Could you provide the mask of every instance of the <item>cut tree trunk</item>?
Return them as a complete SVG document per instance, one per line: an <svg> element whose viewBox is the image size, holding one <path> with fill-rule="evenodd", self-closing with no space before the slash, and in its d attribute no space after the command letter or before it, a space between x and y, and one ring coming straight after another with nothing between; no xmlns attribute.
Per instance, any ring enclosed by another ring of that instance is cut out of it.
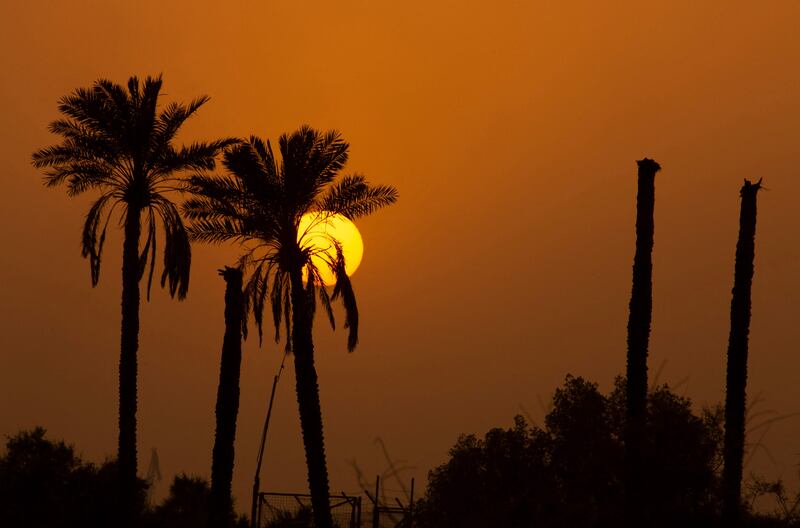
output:
<svg viewBox="0 0 800 528"><path fill-rule="evenodd" d="M632 285L627 332L626 406L625 449L625 508L626 526L639 528L645 525L645 508L643 502L646 484L642 461L645 428L648 376L647 358L652 315L652 257L654 230L654 182L656 173L660 170L659 164L651 159L646 158L638 161L638 183L636 229L636 246L633 266Z"/></svg>
<svg viewBox="0 0 800 528"><path fill-rule="evenodd" d="M761 180L754 184L745 179L741 192L741 204L739 224L739 235L736 249L734 281L730 313L730 329L727 356L726 394L725 417L725 432L723 453L724 463L722 491L723 497L723 525L732 527L741 524L741 485L743 469L745 430L747 368L749 330L751 315L751 292L754 269L755 238L757 209L757 194L761 186Z"/></svg>
<svg viewBox="0 0 800 528"><path fill-rule="evenodd" d="M235 454L234 449L240 393L240 375L242 350L243 294L242 288L243 276L241 269L227 267L219 272L226 281L224 318L225 327L220 364L220 371L215 414L216 418L215 440L212 455L211 486L209 504L209 528L228 528L233 525L234 515L231 488Z"/></svg>

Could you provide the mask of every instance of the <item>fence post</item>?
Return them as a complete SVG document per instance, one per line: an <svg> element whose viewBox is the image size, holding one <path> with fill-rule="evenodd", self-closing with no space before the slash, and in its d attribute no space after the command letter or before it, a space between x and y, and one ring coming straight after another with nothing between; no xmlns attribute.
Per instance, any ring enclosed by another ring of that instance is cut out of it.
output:
<svg viewBox="0 0 800 528"><path fill-rule="evenodd" d="M414 485L415 481L412 476L410 489L409 508L409 528L413 528L413 520L414 498Z"/></svg>
<svg viewBox="0 0 800 528"><path fill-rule="evenodd" d="M380 483L380 475L376 475L376 481L375 494L373 502L374 502L373 511L373 528L379 528L379 512L378 507L379 503Z"/></svg>

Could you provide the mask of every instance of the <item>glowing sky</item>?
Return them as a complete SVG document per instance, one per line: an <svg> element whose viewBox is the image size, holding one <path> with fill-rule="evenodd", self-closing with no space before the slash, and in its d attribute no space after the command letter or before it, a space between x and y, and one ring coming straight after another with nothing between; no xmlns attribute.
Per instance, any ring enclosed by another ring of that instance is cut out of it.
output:
<svg viewBox="0 0 800 528"><path fill-rule="evenodd" d="M107 242L100 286L91 290L88 265L79 255L80 227L90 198L68 199L62 190L45 189L29 161L31 152L54 141L47 131L59 97L102 76L122 83L130 75L165 74L165 102L209 94L212 99L186 127L181 140L257 134L271 139L306 122L319 129L338 128L352 145L349 169L400 189L400 203L358 223L368 250L354 281L361 312L361 344L353 355L345 351L346 336L316 324L316 345L332 490L355 490L352 458L370 477L385 468L375 438L382 437L395 457L409 461L420 484L462 432L482 433L492 426L508 425L522 407L541 420L539 397L546 400L567 372L588 377L606 389L624 368L625 336L633 249L636 158L653 157L664 166L656 181L655 287L650 372L667 362L659 379L676 384L699 404L721 401L741 179L765 177L758 219L749 394L764 396L759 408L785 414L800 410L800 331L798 127L800 120L800 2L747 2L565 2L375 1L309 2L101 1L0 3L0 178L0 277L0 435L41 424L97 461L115 453L121 245L117 232ZM209 476L215 400L223 322L223 282L215 271L236 258L237 249L195 246L189 299L179 304L159 290L142 310L139 411L140 471L146 471L150 447L158 448L164 478L158 497L178 470ZM245 344L234 491L240 509L246 511L265 401L283 346L251 339ZM305 473L291 375L280 386L263 475L264 488L302 491ZM775 462L760 451L748 469L789 477L800 460L800 418L776 423L763 440Z"/></svg>

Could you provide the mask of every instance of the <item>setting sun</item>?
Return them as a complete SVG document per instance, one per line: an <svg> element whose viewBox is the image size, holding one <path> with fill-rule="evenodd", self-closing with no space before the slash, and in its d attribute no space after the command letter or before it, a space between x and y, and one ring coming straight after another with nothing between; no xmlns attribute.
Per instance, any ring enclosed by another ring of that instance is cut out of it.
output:
<svg viewBox="0 0 800 528"><path fill-rule="evenodd" d="M313 246L316 250L312 260L319 270L325 285L334 285L336 280L328 262L332 262L336 256L334 240L341 244L344 257L346 273L350 276L354 273L360 264L363 254L363 242L360 234L354 223L342 215L332 215L324 213L309 213L302 216L298 229L298 240L302 247Z"/></svg>

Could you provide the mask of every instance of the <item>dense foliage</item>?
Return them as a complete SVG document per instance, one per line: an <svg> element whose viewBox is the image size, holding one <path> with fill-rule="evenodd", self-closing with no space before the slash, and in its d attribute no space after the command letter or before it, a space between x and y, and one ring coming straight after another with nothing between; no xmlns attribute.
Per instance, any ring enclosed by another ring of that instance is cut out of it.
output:
<svg viewBox="0 0 800 528"><path fill-rule="evenodd" d="M623 431L625 411L625 389L623 380L619 379L614 390L607 396L600 393L597 385L568 375L564 385L555 392L552 408L547 415L543 427L531 426L519 415L511 429L492 429L482 438L464 434L450 452L450 460L430 472L426 496L419 503L418 525L425 527L563 527L618 526L623 520ZM674 393L666 385L649 392L643 461L648 485L642 493L649 526L712 526L718 511L718 487L722 431L720 409L705 410L699 415L692 412L690 400Z"/></svg>
<svg viewBox="0 0 800 528"><path fill-rule="evenodd" d="M118 472L115 461L107 461L99 466L85 461L75 453L74 448L61 441L51 441L45 437L46 432L42 427L29 431L23 431L7 440L5 453L0 458L0 526L34 528L104 528L120 525L120 509L117 491ZM169 495L162 504L150 508L145 503L146 482L138 480L137 507L143 528L202 528L207 526L209 486L204 479L179 474L171 485ZM242 528L249 526L245 519L240 518L236 526Z"/></svg>
<svg viewBox="0 0 800 528"><path fill-rule="evenodd" d="M118 475L116 462L108 461L99 466L83 461L65 442L53 442L45 438L45 429L37 428L31 431L22 432L8 439L5 453L0 459L0 526L36 528L78 526L87 528L112 526L119 509L117 489ZM139 480L138 506L143 509L145 483Z"/></svg>

